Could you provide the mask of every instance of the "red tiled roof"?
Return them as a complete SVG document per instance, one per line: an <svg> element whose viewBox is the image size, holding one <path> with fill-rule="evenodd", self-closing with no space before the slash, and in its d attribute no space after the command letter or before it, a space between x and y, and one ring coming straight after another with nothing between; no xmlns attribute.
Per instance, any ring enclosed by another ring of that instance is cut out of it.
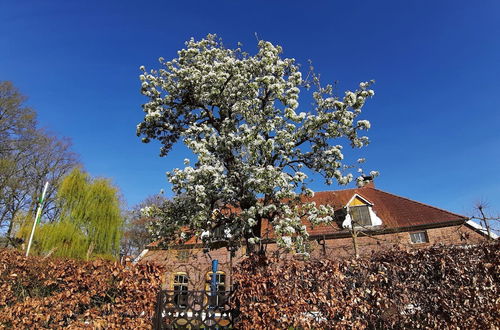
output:
<svg viewBox="0 0 500 330"><path fill-rule="evenodd" d="M182 243L180 240L175 241L170 244L196 244L201 242L201 240L196 236L191 236L189 239ZM160 246L160 245L163 241L163 239L159 239L159 240L153 242L147 245L147 248L156 248Z"/></svg>
<svg viewBox="0 0 500 330"><path fill-rule="evenodd" d="M467 217L447 211L425 204L379 190L372 187L365 187L336 191L331 191L317 192L314 197L303 200L306 202L314 201L318 205L323 205L327 204L331 205L336 209L345 207L354 195L358 195L373 204L372 209L382 221L384 228L390 229L443 223L467 219ZM339 230L337 224L329 225L325 225L312 227L308 220L303 220L311 236L318 235L329 234Z"/></svg>
<svg viewBox="0 0 500 330"><path fill-rule="evenodd" d="M316 202L316 205L332 205L336 210L345 207L356 194L368 201L372 204L372 209L381 220L383 228L388 229L392 229L410 227L424 225L435 225L455 221L466 220L467 217L447 211L422 203L379 190L371 186L364 186L366 187L334 191L330 191L316 192L313 198L303 198L303 202ZM341 230L335 222L330 225L312 226L308 220L304 219L302 221L306 226L310 236L332 234ZM269 221L263 221L261 229L262 237L274 238ZM195 244L197 241L195 237L191 237L185 244ZM149 246L155 246L156 241Z"/></svg>

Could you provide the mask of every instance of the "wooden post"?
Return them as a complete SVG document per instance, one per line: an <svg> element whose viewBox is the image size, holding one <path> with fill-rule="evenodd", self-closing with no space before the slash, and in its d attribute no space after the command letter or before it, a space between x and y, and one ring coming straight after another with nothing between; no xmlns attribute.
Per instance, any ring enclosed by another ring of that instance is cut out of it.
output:
<svg viewBox="0 0 500 330"><path fill-rule="evenodd" d="M358 260L359 256L357 240L358 232L355 227L355 225L352 225L351 233L352 237L354 250L356 260L357 258Z"/></svg>

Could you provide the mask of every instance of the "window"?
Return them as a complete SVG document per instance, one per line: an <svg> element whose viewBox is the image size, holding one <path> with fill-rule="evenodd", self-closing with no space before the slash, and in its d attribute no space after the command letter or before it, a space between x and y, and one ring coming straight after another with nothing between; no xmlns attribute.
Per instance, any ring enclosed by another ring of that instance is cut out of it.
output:
<svg viewBox="0 0 500 330"><path fill-rule="evenodd" d="M424 231L420 231L422 232L418 232L410 233L410 239L413 244L423 243L427 243L428 241L428 237L426 232Z"/></svg>
<svg viewBox="0 0 500 330"><path fill-rule="evenodd" d="M349 207L349 211L352 221L353 225L358 226L370 226L372 225L370 215L369 205L362 205L360 206L353 206Z"/></svg>
<svg viewBox="0 0 500 330"><path fill-rule="evenodd" d="M219 306L224 304L221 298L225 296L226 284L226 276L224 272L219 271L215 274L217 285L217 292L215 296L211 296L212 285L211 287L213 276L213 272L208 272L206 278L206 292L210 292L209 297L209 306Z"/></svg>
<svg viewBox="0 0 500 330"><path fill-rule="evenodd" d="M225 286L226 277L225 273L221 271L216 272L217 291L225 291L225 290L226 284ZM213 272L208 272L206 278L206 290L209 291L211 290L211 285L213 276Z"/></svg>
<svg viewBox="0 0 500 330"><path fill-rule="evenodd" d="M215 240L224 240L226 235L225 233L225 229L223 225L219 225L217 226L211 230L211 234Z"/></svg>
<svg viewBox="0 0 500 330"><path fill-rule="evenodd" d="M174 303L180 307L186 307L187 302L188 290L188 284L189 280L187 274L185 273L179 272L174 274L173 281L173 288L175 292L174 295Z"/></svg>
<svg viewBox="0 0 500 330"><path fill-rule="evenodd" d="M189 259L190 255L190 251L188 250L180 250L178 251L177 252L177 259L182 262L187 262Z"/></svg>

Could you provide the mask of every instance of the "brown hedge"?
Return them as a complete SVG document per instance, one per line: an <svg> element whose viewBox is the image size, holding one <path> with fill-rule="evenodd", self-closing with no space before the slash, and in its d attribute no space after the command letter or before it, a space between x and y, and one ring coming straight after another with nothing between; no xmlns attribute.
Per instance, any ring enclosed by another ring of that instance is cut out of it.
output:
<svg viewBox="0 0 500 330"><path fill-rule="evenodd" d="M499 293L500 259L500 242L472 247L438 247L407 252L401 251L388 251L365 259L340 261L320 260L302 261L260 257L246 260L235 269L235 282L238 286L233 303L242 311L236 327L246 329L268 328L450 328L491 329L500 327L500 297ZM150 329L157 292L161 284L164 269L151 265L123 266L109 261L99 260L88 262L34 257L26 258L15 250L0 250L0 328L35 328Z"/></svg>
<svg viewBox="0 0 500 330"><path fill-rule="evenodd" d="M150 329L157 292L161 284L162 268L150 265L125 266L105 260L96 260L87 262L61 259L43 259L39 257L26 258L16 250L5 249L0 251L0 326L10 328L46 328L55 329L59 328L120 329Z"/></svg>
<svg viewBox="0 0 500 330"><path fill-rule="evenodd" d="M265 328L269 329L304 328L324 329L329 328L433 328L496 329L500 328L500 298L499 294L500 258L500 242L472 247L437 247L406 252L402 251L388 251L365 259L340 261L318 260L299 261L260 257L246 260L237 270L235 281L239 288L235 295L235 303L240 306L241 318L237 327L246 329Z"/></svg>

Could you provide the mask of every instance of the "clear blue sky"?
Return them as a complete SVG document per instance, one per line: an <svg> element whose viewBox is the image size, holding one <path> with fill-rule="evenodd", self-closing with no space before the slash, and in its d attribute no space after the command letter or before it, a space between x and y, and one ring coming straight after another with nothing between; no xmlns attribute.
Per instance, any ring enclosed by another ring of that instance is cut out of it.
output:
<svg viewBox="0 0 500 330"><path fill-rule="evenodd" d="M186 150L178 147L166 158L158 158L158 143L142 144L135 134L135 127L142 117L141 105L145 100L139 93L139 66L155 67L159 56L170 60L190 37L200 38L209 33L217 33L231 47L239 40L251 50L255 47L255 35L283 46L286 57L293 57L305 65L310 58L324 81L339 80L341 89L354 88L361 81L376 79L375 96L366 106L365 117L372 122L371 136L372 144L365 150L369 168L381 171L375 185L381 189L466 215L476 200L487 199L493 211L500 211L500 4L498 0L467 1L185 1L84 1L38 1L1 1L0 10L0 80L10 80L29 97L28 103L38 111L40 124L59 135L70 137L86 168L92 175L108 177L120 188L128 204L132 205L163 188L170 195L170 188L165 178L165 172L182 165ZM327 189L319 181L311 186L317 190Z"/></svg>

